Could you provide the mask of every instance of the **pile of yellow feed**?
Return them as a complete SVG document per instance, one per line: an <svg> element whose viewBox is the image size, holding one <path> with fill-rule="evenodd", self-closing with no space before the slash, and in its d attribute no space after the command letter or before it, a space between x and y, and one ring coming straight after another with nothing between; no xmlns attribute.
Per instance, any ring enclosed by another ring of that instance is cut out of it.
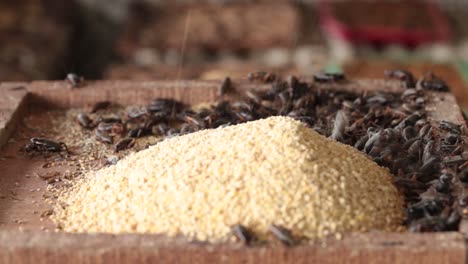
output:
<svg viewBox="0 0 468 264"><path fill-rule="evenodd" d="M232 240L231 225L240 224L252 230L260 239L268 239L269 225L274 224L291 230L293 235L312 240L333 236L339 237L344 233L377 230L399 230L404 214L403 199L392 182L390 173L353 148L323 137L300 122L288 117L271 117L265 119L227 127L201 131L165 140L147 149L130 155L113 166L89 173L72 187L60 194L53 218L65 231L76 232L145 233L163 233L170 236L183 235L192 240L219 242Z"/></svg>

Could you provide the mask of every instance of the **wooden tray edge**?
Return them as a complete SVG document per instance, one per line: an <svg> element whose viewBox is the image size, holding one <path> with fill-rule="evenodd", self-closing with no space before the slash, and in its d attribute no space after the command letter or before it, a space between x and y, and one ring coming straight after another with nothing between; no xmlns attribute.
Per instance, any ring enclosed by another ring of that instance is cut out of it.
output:
<svg viewBox="0 0 468 264"><path fill-rule="evenodd" d="M247 248L240 245L231 244L227 245L212 245L192 243L187 243L180 239L174 239L169 243L158 235L124 235L47 233L35 232L3 231L0 235L0 259L4 263L32 263L35 259L45 263L171 263L177 262L182 263L301 263L364 263L465 263L466 257L466 247L464 237L457 232L416 234L400 233L378 233L358 234L349 236L340 241L330 240L325 244L307 245L290 248L281 246L255 247Z"/></svg>

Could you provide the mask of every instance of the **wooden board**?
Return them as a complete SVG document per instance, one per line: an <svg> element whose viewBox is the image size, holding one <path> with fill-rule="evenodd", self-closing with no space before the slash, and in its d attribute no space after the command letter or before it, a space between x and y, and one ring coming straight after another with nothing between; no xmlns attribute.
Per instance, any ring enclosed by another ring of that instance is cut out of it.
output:
<svg viewBox="0 0 468 264"><path fill-rule="evenodd" d="M144 66L138 66L130 63L126 64L118 64L110 65L106 70L104 74L104 79L115 80L135 80L139 81L158 80L172 80L183 79L188 80L192 79L203 80L212 80L225 78L227 76L233 79L237 79L246 78L249 72L254 72L259 70L278 73L284 76L291 74L297 75L300 71L297 67L270 67L257 63L250 62L236 63L220 63L208 63L186 64L182 67L175 65L160 64ZM319 71L318 66L316 71Z"/></svg>
<svg viewBox="0 0 468 264"><path fill-rule="evenodd" d="M313 244L290 248L279 246L261 246L249 248L236 244L224 244L212 245L201 243L188 243L183 238L169 239L159 235L144 235L72 234L54 231L54 225L46 218L41 220L40 212L48 208L41 195L47 184L32 175L40 169L44 161L31 159L17 152L23 142L12 142L0 151L0 263L171 263L175 262L190 263L314 263L466 263L465 232L453 232L418 234L412 233L386 233L378 232L348 235L342 240L327 239L323 244ZM88 106L103 100L111 100L123 105L146 104L154 97L168 97L175 98L187 103L198 103L216 100L219 81L155 81L151 82L109 81L90 82L84 87L71 90L66 83L61 82L0 83L0 139L2 144L10 137L19 121L35 105L44 105L63 108ZM430 93L431 99L427 106L432 121L447 120L462 123L463 119L453 96L448 93ZM359 80L348 83L343 89L357 91L383 89L395 92L402 91L401 83L393 81ZM236 91L228 96L235 97L247 89L263 89L268 86L234 81ZM333 84L325 87L333 88Z"/></svg>

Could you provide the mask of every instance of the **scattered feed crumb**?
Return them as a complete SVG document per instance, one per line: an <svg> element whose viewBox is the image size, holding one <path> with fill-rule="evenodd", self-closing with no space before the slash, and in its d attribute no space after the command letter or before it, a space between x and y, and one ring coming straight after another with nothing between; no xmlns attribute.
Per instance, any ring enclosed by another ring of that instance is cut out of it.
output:
<svg viewBox="0 0 468 264"><path fill-rule="evenodd" d="M73 186L65 190L59 195L52 219L67 232L149 233L181 234L191 239L214 242L231 240L230 227L240 223L250 229L261 239L268 239L268 228L272 223L290 229L295 236L307 239L318 239L328 236L340 237L342 233L367 231L375 229L393 231L399 229L404 216L403 199L391 181L390 173L353 148L326 138L292 118L284 117L272 117L229 127L201 131L165 140L145 150L129 155L116 164L88 174Z"/></svg>

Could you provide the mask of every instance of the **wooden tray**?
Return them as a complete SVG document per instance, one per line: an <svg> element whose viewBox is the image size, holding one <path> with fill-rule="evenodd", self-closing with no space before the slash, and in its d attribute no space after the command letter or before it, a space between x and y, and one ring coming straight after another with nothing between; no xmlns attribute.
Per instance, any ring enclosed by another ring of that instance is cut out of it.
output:
<svg viewBox="0 0 468 264"><path fill-rule="evenodd" d="M43 164L18 153L19 143L12 143L0 151L0 263L216 263L363 263L466 263L465 235L468 229L464 219L459 232L427 233L389 233L377 232L347 235L341 240L328 239L323 244L305 245L290 248L279 246L246 247L236 244L220 244L188 243L181 238L169 239L159 235L144 235L74 234L52 231L54 226L47 218L41 221L38 213L48 207L41 195L47 184L36 177L28 177ZM15 130L19 120L36 104L62 108L83 107L104 100L111 100L123 105L146 104L154 97L172 97L188 103L198 103L216 100L219 81L166 81L139 82L123 81L104 81L90 82L84 87L71 90L65 82L46 82L41 81L29 83L0 83L0 145L4 145ZM427 107L430 121L447 120L462 124L463 118L453 96L449 93L429 93L430 99ZM346 85L343 89L355 91L382 89L395 92L404 90L399 82L378 80L355 80ZM253 88L262 89L268 87L235 80L236 91L228 96L234 97L244 90ZM333 88L333 84L321 86Z"/></svg>

